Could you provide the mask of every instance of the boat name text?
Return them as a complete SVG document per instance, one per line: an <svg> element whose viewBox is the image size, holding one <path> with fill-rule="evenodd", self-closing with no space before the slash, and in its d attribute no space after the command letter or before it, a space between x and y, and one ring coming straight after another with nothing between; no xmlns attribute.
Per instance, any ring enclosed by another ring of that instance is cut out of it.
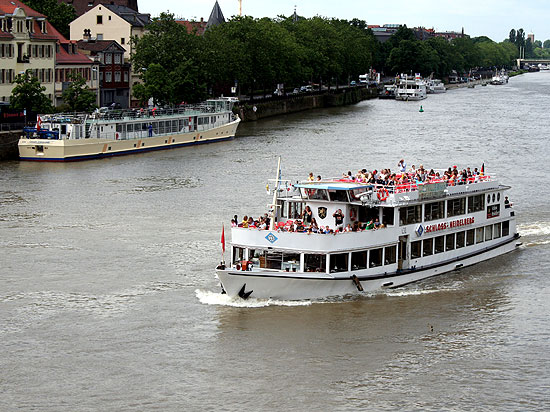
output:
<svg viewBox="0 0 550 412"><path fill-rule="evenodd" d="M425 233L429 233L442 230L455 228L463 226L470 225L474 223L474 217L469 217L467 218L458 219L448 222L443 222L438 224L428 225L425 228Z"/></svg>

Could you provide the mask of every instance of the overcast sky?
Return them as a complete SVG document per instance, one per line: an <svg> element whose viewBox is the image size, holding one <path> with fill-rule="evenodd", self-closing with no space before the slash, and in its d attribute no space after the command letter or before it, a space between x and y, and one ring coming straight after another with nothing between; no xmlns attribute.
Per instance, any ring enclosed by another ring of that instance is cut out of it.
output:
<svg viewBox="0 0 550 412"><path fill-rule="evenodd" d="M288 16L292 14L296 5L299 16L311 17L316 15L346 19L358 18L364 20L369 24L405 24L409 27L422 26L440 31L459 31L464 27L465 33L474 36L485 35L498 42L506 38L511 28L523 28L527 33L534 32L536 40L550 39L550 0L453 0L391 0L387 1L357 0L270 0L242 0L243 14L255 17L275 17L282 14ZM140 12L149 13L155 16L163 12L168 11L179 17L190 19L208 19L215 0L195 0L191 1L181 0L138 0ZM219 4L226 19L239 13L239 0L218 0Z"/></svg>

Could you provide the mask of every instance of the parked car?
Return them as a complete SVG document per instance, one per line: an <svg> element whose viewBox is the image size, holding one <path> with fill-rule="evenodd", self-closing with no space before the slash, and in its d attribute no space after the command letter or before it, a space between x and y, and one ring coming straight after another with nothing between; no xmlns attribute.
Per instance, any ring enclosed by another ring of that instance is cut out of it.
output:
<svg viewBox="0 0 550 412"><path fill-rule="evenodd" d="M351 87L355 87L357 85L356 81L351 81L350 84Z"/></svg>

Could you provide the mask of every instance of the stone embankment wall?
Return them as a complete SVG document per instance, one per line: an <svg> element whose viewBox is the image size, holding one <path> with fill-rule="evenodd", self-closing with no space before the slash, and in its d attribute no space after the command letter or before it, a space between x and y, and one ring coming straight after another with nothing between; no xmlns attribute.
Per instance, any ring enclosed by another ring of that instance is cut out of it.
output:
<svg viewBox="0 0 550 412"><path fill-rule="evenodd" d="M289 97L285 99L262 102L247 102L238 106L234 109L243 121L253 121L268 117L297 112L317 108L341 106L350 104L354 104L367 99L373 98L377 96L377 88L354 88L335 93L333 92L306 96L302 95Z"/></svg>
<svg viewBox="0 0 550 412"><path fill-rule="evenodd" d="M0 160L15 160L19 158L18 145L18 140L22 133L22 130L14 130L12 131L0 132Z"/></svg>

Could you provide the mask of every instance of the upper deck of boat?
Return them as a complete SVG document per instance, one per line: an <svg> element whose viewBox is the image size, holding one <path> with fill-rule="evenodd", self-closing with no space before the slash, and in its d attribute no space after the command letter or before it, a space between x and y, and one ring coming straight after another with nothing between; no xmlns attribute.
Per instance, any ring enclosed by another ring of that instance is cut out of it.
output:
<svg viewBox="0 0 550 412"><path fill-rule="evenodd" d="M299 191L302 199L316 201L346 201L350 203L377 204L383 203L387 206L394 206L415 201L442 198L448 196L475 193L503 188L493 176L483 175L477 175L466 179L448 180L441 178L435 178L422 182L414 180L412 176L408 176L408 182L395 182L391 184L368 183L344 178L329 179L313 181L301 181L291 186ZM281 198L296 196L296 192L288 191L283 191ZM403 174L398 174L399 179Z"/></svg>

